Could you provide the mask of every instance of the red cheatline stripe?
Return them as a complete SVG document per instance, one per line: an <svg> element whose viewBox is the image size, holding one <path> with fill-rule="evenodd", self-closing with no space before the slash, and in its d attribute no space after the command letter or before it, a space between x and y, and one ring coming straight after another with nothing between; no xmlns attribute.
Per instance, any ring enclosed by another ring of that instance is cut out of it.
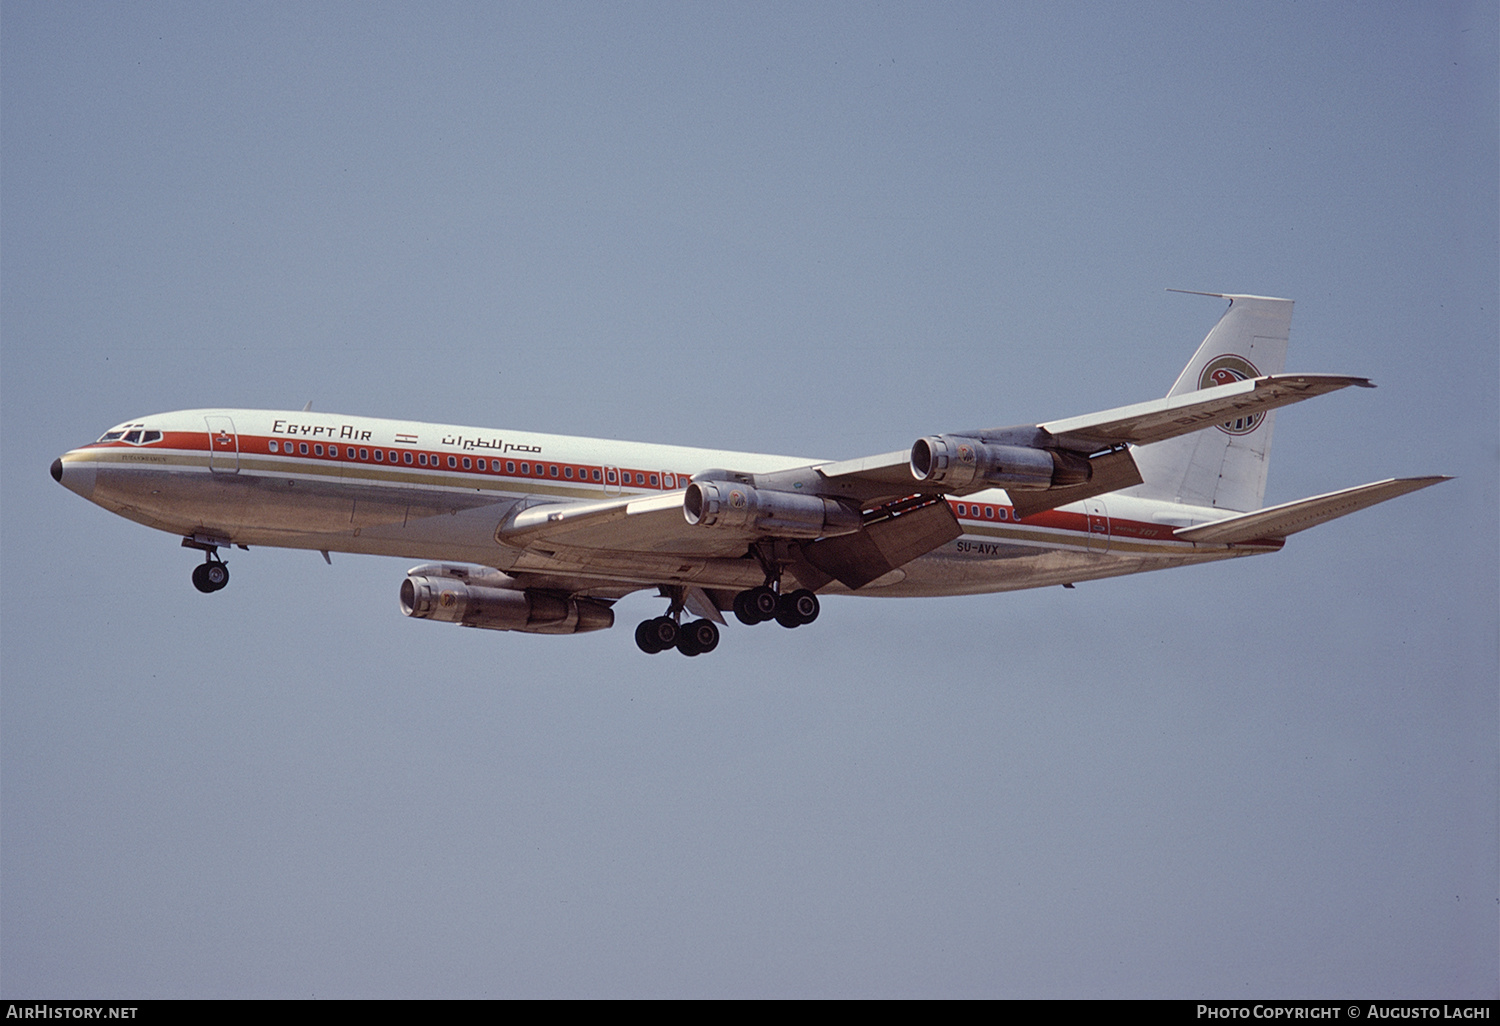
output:
<svg viewBox="0 0 1500 1026"><path fill-rule="evenodd" d="M237 437L239 454L309 462L323 462L461 474L526 481L530 480L589 486L616 486L633 489L673 490L679 482L686 483L689 474L546 460L485 457L397 445L350 445L344 442L312 442L240 433ZM958 518L965 522L1014 524L1083 534L1090 534L1088 515L1051 509L1018 521L1012 506L949 500L951 510L964 505L966 512ZM203 451L223 455L232 450L211 443L211 436L205 431L167 431L159 442L136 446L122 441L95 443L80 448L97 449ZM1111 536L1148 540L1176 541L1171 526L1110 518ZM626 480L606 481L607 473ZM486 469L478 470L478 460L486 460ZM269 450L272 441L277 442L278 452ZM405 463L406 454L411 453L412 463ZM419 462L420 456L428 458L426 466ZM463 459L470 459L470 467L464 468ZM376 461L376 450L386 457ZM296 452L281 451L296 445Z"/></svg>

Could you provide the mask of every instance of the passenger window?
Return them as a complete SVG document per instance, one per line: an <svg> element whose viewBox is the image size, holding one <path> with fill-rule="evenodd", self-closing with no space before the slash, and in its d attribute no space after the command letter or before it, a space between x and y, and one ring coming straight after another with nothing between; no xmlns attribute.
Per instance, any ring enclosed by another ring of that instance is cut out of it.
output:
<svg viewBox="0 0 1500 1026"><path fill-rule="evenodd" d="M469 457L463 457L462 461L462 465L465 470L471 469L471 461Z"/></svg>
<svg viewBox="0 0 1500 1026"><path fill-rule="evenodd" d="M521 474L526 475L530 475L529 464L523 461L520 465L520 470Z"/></svg>
<svg viewBox="0 0 1500 1026"><path fill-rule="evenodd" d="M402 454L402 459L404 463L410 465L413 461L413 454L409 451L407 451Z"/></svg>
<svg viewBox="0 0 1500 1026"><path fill-rule="evenodd" d="M359 450L359 458L362 460L368 460L368 450L363 448ZM349 452L352 457L353 451L354 450L350 449Z"/></svg>
<svg viewBox="0 0 1500 1026"><path fill-rule="evenodd" d="M270 453L277 453L279 448L278 442L273 439L268 442L268 448Z"/></svg>
<svg viewBox="0 0 1500 1026"><path fill-rule="evenodd" d="M559 470L557 465L550 465L550 475L554 478L559 477Z"/></svg>
<svg viewBox="0 0 1500 1026"><path fill-rule="evenodd" d="M649 477L649 482L651 486L655 487L658 483L658 478L656 474L651 474Z"/></svg>
<svg viewBox="0 0 1500 1026"><path fill-rule="evenodd" d="M447 464L449 468L456 468L457 464L457 461L455 457L450 454L447 458Z"/></svg>
<svg viewBox="0 0 1500 1026"><path fill-rule="evenodd" d="M597 482L601 480L601 475L599 469L593 469L592 472L592 477L593 481Z"/></svg>
<svg viewBox="0 0 1500 1026"><path fill-rule="evenodd" d="M420 453L418 456L418 463L423 466L427 466L427 455L424 453Z"/></svg>
<svg viewBox="0 0 1500 1026"><path fill-rule="evenodd" d="M324 450L322 444L318 443L315 443L313 449L314 447L314 454L318 456L324 455Z"/></svg>
<svg viewBox="0 0 1500 1026"><path fill-rule="evenodd" d="M513 461L507 461L505 464L505 472L508 474L515 474L515 465Z"/></svg>
<svg viewBox="0 0 1500 1026"><path fill-rule="evenodd" d="M304 442L299 444L299 454L304 455L308 455L308 444Z"/></svg>
<svg viewBox="0 0 1500 1026"><path fill-rule="evenodd" d="M573 467L564 467L564 476L569 479L573 478Z"/></svg>
<svg viewBox="0 0 1500 1026"><path fill-rule="evenodd" d="M380 450L374 450L374 457L375 461L379 462L383 461L384 452Z"/></svg>

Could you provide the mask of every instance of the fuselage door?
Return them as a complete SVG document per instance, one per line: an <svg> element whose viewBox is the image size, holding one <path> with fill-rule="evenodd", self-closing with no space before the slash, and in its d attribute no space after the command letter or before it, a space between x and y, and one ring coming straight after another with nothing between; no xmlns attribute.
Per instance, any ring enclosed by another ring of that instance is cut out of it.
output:
<svg viewBox="0 0 1500 1026"><path fill-rule="evenodd" d="M604 492L609 495L620 495L622 491L622 482L621 473L617 467L605 466L603 470L604 474Z"/></svg>
<svg viewBox="0 0 1500 1026"><path fill-rule="evenodd" d="M206 415L205 420L207 425L209 444L209 466L212 473L236 474L239 468L238 457L239 453L237 435L232 419L226 415Z"/></svg>
<svg viewBox="0 0 1500 1026"><path fill-rule="evenodd" d="M1092 552L1106 552L1109 546L1110 536L1110 527L1105 504L1099 499L1088 499L1084 501L1088 524L1088 549Z"/></svg>

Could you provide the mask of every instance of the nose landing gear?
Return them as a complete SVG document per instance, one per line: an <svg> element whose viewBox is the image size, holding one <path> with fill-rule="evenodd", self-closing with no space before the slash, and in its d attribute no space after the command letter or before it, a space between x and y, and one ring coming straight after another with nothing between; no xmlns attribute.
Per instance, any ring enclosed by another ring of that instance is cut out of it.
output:
<svg viewBox="0 0 1500 1026"><path fill-rule="evenodd" d="M206 561L194 568L191 576L193 584L200 592L207 593L215 592L227 586L229 579L229 572L226 564L214 554L210 554Z"/></svg>
<svg viewBox="0 0 1500 1026"><path fill-rule="evenodd" d="M213 593L226 587L229 581L229 573L227 565L218 554L219 544L230 544L227 540L221 542L205 540L201 535L182 539L183 547L197 549L205 553L205 561L192 570L191 579L196 589L203 593Z"/></svg>

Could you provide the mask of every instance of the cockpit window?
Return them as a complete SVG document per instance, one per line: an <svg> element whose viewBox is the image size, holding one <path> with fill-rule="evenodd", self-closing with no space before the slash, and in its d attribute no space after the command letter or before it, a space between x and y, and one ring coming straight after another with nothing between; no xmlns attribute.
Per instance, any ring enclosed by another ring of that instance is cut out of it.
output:
<svg viewBox="0 0 1500 1026"><path fill-rule="evenodd" d="M148 444L160 441L163 436L161 430L144 430L144 425L139 423L122 426L107 432L97 440L101 443L119 441L137 445Z"/></svg>

